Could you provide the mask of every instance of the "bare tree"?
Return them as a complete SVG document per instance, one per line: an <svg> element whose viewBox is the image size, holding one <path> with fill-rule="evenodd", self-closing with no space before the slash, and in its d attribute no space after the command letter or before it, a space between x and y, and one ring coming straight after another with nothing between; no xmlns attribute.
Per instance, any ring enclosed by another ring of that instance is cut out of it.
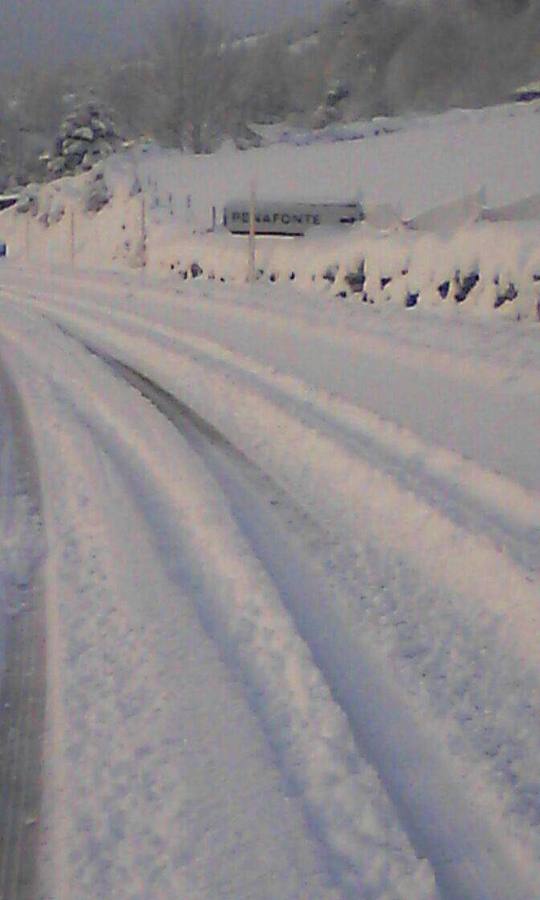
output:
<svg viewBox="0 0 540 900"><path fill-rule="evenodd" d="M159 101L156 106L155 129L158 137L165 142L197 153L206 152L211 148L214 137L221 129L223 114L224 83L228 76L224 41L218 28L205 14L194 0L184 0L178 8L168 16L156 35L154 54L154 71L159 93Z"/></svg>
<svg viewBox="0 0 540 900"><path fill-rule="evenodd" d="M105 69L98 85L99 96L115 110L120 124L129 135L136 136L148 133L154 125L154 110L160 102L156 80L155 68L150 60L138 58L118 63L114 63Z"/></svg>
<svg viewBox="0 0 540 900"><path fill-rule="evenodd" d="M240 72L236 61L234 68L233 91L238 95L239 89L244 91L244 117L256 122L267 122L285 117L290 110L292 89L293 59L285 40L279 33L259 37L251 47L247 47L243 55L243 64Z"/></svg>
<svg viewBox="0 0 540 900"><path fill-rule="evenodd" d="M355 113L361 115L392 114L411 109L438 110L454 105L480 105L504 100L518 83L539 75L538 50L540 39L540 0L456 0L450 5L431 0L350 0L334 14L334 31L327 30L326 39L333 36L336 44L330 74L338 74L349 85Z"/></svg>

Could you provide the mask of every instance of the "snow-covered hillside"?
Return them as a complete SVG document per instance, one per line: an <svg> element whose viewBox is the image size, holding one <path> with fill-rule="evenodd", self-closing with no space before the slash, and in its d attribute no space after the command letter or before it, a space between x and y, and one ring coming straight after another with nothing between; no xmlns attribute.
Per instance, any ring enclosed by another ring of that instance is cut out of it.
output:
<svg viewBox="0 0 540 900"><path fill-rule="evenodd" d="M540 104L529 103L476 111L453 111L442 116L387 120L319 133L297 133L269 128L264 149L239 152L227 144L214 156L195 157L151 146L112 158L101 172L55 182L41 189L30 216L9 211L0 216L0 236L8 242L11 258L43 264L66 264L73 256L76 267L120 268L143 266L153 274L192 275L243 282L247 271L246 241L220 230L210 233L213 206L219 219L226 200L247 196L254 183L259 200L360 201L367 211L367 222L342 232L323 233L314 229L307 238L288 241L258 237L256 266L259 278L273 282L295 280L298 287L322 289L332 297L354 293L359 302L378 303L392 301L410 306L455 307L519 318L536 318L540 288L540 170L536 152L540 139ZM145 198L144 223L141 197Z"/></svg>

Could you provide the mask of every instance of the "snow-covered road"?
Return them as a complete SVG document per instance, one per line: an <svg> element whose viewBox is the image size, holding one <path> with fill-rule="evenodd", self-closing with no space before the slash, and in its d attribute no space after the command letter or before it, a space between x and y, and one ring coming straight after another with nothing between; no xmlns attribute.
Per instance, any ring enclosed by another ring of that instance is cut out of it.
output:
<svg viewBox="0 0 540 900"><path fill-rule="evenodd" d="M47 638L46 724L39 874L42 900L275 898L391 900L534 900L540 881L540 371L539 326L395 309L359 307L271 287L235 292L220 285L146 282L135 276L21 271L7 264L0 289L0 354L30 424L42 495L43 536L23 503L16 541L9 540L13 503L2 506L2 579L47 548L42 572ZM14 497L7 462L14 445L2 428L2 493Z"/></svg>

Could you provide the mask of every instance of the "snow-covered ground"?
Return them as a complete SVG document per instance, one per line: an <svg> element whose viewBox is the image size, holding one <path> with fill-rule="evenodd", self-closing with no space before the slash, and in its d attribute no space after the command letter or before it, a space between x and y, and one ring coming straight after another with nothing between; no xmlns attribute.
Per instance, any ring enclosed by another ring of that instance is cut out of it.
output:
<svg viewBox="0 0 540 900"><path fill-rule="evenodd" d="M98 215L81 215L75 265L69 267L69 215L48 227L20 213L0 216L12 252L0 269L0 357L10 380L0 377L1 585L26 585L42 560L32 597L46 612L47 697L42 808L22 822L39 833L38 879L40 900L149 900L316 900L533 900L540 895L540 356L536 319L464 314L465 304L364 303L301 284L243 284L236 239L179 229L184 184L149 213L148 267L130 270L127 254L120 261L115 227L136 227L139 196L129 198L130 176L117 160L114 200ZM540 191L522 163L522 194L500 174L489 179L488 128L505 140L506 109L418 122L402 132L353 142L347 152L380 154L368 144L403 139L418 148L440 129L471 127L470 160L483 157L490 206ZM223 242L220 260L231 262L229 281L183 280L165 262L170 250L183 255L188 238L200 253L201 241ZM139 178L156 196L167 189L178 158L155 152L139 163ZM432 193L412 172L427 202L402 205L408 217L470 191L447 161L449 192ZM179 160L187 168L202 167L191 188L213 197L208 181L212 170L224 198L232 185L224 158L221 182L214 160ZM516 111L515 147L524 149L539 118L533 109ZM284 266L315 245L326 253L327 243L311 239L283 244ZM6 640L29 612L24 603L4 616ZM31 435L22 453L15 426L23 412ZM515 261L523 251L522 226L509 225L511 233ZM5 864L0 866L1 888L10 897ZM293 153L326 153L321 143ZM22 475L37 470L40 490ZM278 143L260 154L277 155L284 149ZM495 244L486 241L486 265Z"/></svg>
<svg viewBox="0 0 540 900"><path fill-rule="evenodd" d="M540 318L540 175L536 150L540 137L540 102L472 111L456 110L440 116L387 119L299 137L275 127L266 129L266 147L241 153L226 143L216 155L194 157L148 145L109 159L96 182L96 171L78 177L60 179L40 189L30 214L9 210L0 215L0 239L7 241L10 258L44 266L75 262L78 267L126 269L143 267L154 275L190 277L193 271L205 278L243 284L248 266L246 239L231 236L218 225L226 201L248 197L254 184L259 201L360 202L366 211L366 222L340 231L312 230L305 239L257 238L256 267L259 280L276 284L294 280L296 286L312 292L314 288L332 297L354 294L359 302L452 310L457 306L474 316L494 315L515 319ZM99 212L86 212L103 190L110 199ZM218 228L211 232L214 207Z"/></svg>

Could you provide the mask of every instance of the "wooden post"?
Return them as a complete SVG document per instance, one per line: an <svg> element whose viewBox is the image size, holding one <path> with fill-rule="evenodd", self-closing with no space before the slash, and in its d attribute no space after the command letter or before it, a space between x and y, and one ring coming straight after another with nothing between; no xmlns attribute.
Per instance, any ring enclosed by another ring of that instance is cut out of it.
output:
<svg viewBox="0 0 540 900"><path fill-rule="evenodd" d="M147 244L146 221L146 204L144 194L141 197L141 234L140 238L141 258L141 269L143 276L147 262L146 253L147 255Z"/></svg>
<svg viewBox="0 0 540 900"><path fill-rule="evenodd" d="M70 213L70 263L72 270L75 266L75 214L73 208Z"/></svg>
<svg viewBox="0 0 540 900"><path fill-rule="evenodd" d="M30 257L30 212L27 212L24 219L25 223L25 258L27 263L29 263Z"/></svg>
<svg viewBox="0 0 540 900"><path fill-rule="evenodd" d="M252 284L256 281L255 258L255 244L256 224L255 220L256 200L256 192L255 183L252 181L250 196L249 223L248 258L248 272L247 279L248 283Z"/></svg>

